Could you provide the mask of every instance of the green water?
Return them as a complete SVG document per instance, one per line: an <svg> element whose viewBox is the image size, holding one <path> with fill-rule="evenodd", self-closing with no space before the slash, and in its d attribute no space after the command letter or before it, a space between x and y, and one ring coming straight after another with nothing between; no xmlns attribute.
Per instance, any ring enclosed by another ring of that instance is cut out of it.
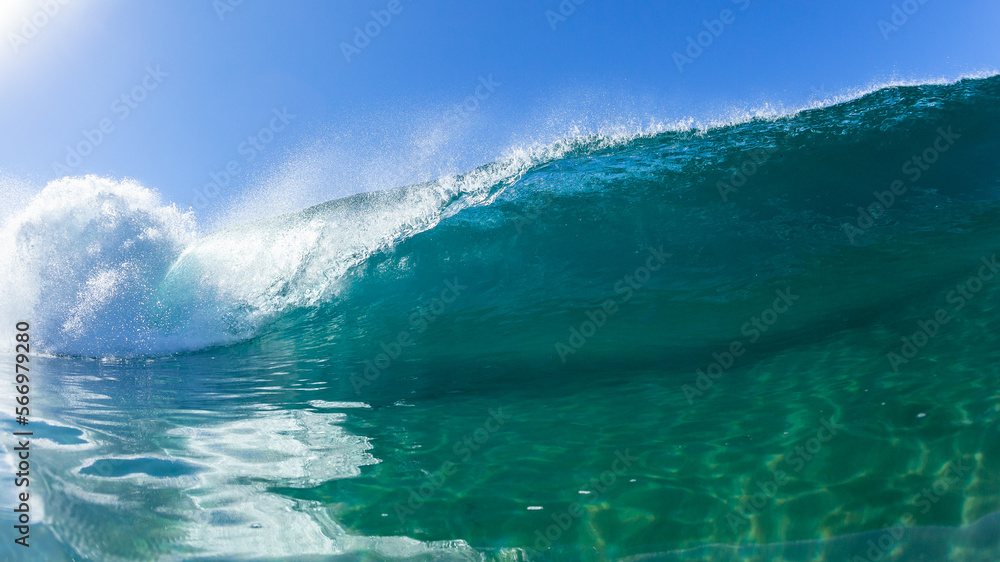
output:
<svg viewBox="0 0 1000 562"><path fill-rule="evenodd" d="M37 501L36 552L51 560L226 559L978 561L1000 559L1000 397L998 389L1000 254L1000 83L996 77L947 85L889 88L847 104L709 130L568 141L523 163L498 163L455 179L333 202L298 213L218 232L190 243L155 244L142 237L152 213L135 211L128 222L93 211L93 217L58 228L48 221L18 223L16 252L47 244L75 276L45 281L46 298L30 304L33 335L48 355L34 358ZM101 274L124 256L142 262L141 274L99 297L91 297ZM859 233L843 227L898 179L906 188ZM763 160L725 201L717 189L756 156ZM937 146L934 162L914 180L905 163ZM129 190L107 185L96 192L132 210ZM961 135L951 145L941 130Z"/></svg>

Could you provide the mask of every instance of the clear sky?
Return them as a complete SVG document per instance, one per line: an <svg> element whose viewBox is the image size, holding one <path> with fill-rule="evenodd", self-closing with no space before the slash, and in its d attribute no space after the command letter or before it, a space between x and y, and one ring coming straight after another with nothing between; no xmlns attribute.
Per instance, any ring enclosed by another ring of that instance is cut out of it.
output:
<svg viewBox="0 0 1000 562"><path fill-rule="evenodd" d="M26 184L34 190L57 177L90 173L136 179L184 208L194 207L204 225L230 200L267 193L272 211L284 211L335 197L470 168L531 141L546 142L578 130L632 129L652 122L667 123L690 116L706 121L761 106L789 107L887 81L948 78L1000 68L1000 4L993 0L847 0L829 3L780 0L631 1L591 0L460 1L382 0L350 1L179 0L165 1L4 0L0 7L0 185ZM219 190L199 200L214 180Z"/></svg>

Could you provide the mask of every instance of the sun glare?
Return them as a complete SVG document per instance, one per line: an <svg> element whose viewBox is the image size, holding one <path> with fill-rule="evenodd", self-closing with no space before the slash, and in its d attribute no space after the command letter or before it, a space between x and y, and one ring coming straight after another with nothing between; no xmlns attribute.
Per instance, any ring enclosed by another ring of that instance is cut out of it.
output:
<svg viewBox="0 0 1000 562"><path fill-rule="evenodd" d="M14 61L25 49L29 49L38 37L42 37L48 34L55 21L65 18L64 14L72 4L72 0L0 0L0 38L4 42L0 49L0 62L8 63Z"/></svg>
<svg viewBox="0 0 1000 562"><path fill-rule="evenodd" d="M36 3L30 0L6 0L0 4L0 30L3 34L4 42L8 42L8 33L20 33L24 18L32 14L33 10L37 10L44 13L43 3ZM52 0L52 4L60 8L63 6L56 0Z"/></svg>

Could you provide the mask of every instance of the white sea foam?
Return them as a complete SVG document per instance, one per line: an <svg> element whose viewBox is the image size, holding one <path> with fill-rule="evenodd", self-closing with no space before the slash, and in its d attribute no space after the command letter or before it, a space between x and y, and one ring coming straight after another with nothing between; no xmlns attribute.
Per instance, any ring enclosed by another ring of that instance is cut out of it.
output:
<svg viewBox="0 0 1000 562"><path fill-rule="evenodd" d="M139 348L153 336L146 325L144 309L152 288L184 248L196 239L193 217L163 203L155 193L130 180L116 182L92 176L68 178L50 183L19 213L9 218L0 232L0 274L6 294L0 305L0 318L6 331L20 320L31 321L33 340L51 352L93 354L114 353L120 349Z"/></svg>

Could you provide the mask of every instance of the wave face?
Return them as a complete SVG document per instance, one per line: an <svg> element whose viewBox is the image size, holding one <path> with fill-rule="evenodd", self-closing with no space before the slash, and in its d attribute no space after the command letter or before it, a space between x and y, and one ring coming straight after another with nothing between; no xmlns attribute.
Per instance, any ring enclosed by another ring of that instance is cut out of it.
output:
<svg viewBox="0 0 1000 562"><path fill-rule="evenodd" d="M674 254L668 274L657 277L640 296L672 317L694 306L739 302L749 291L798 273L810 275L818 255L845 256L890 242L911 244L988 224L998 194L1000 131L997 77L948 84L886 88L842 104L703 130L665 131L634 136L581 137L517 154L460 176L384 192L357 195L279 217L239 225L196 238L192 220L134 182L115 182L94 177L64 179L50 184L24 211L6 224L3 237L7 282L19 295L5 317L31 317L42 326L43 347L51 353L88 356L133 356L166 354L234 343L257 336L291 313L330 307L366 318L371 307L407 308L407 299L452 274L473 281L476 302L462 298L465 309L536 317L540 307L581 306L603 297L650 247ZM871 296L864 284L846 277L838 290L863 302ZM689 317L680 341L702 339L712 328Z"/></svg>

